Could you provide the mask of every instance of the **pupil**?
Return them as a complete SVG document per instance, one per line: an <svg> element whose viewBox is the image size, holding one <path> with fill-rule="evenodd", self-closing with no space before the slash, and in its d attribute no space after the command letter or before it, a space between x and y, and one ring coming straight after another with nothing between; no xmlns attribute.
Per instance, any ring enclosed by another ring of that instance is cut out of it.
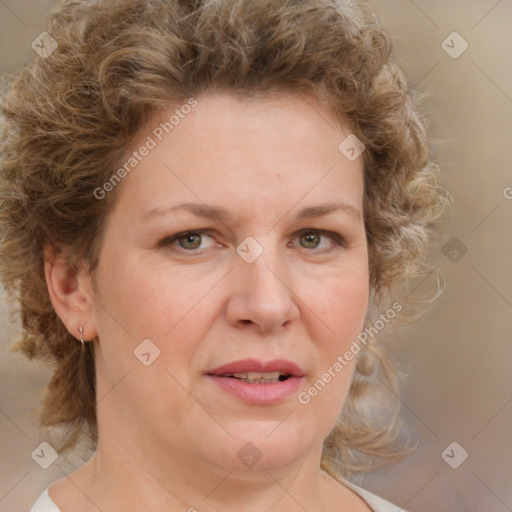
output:
<svg viewBox="0 0 512 512"><path fill-rule="evenodd" d="M310 234L303 235L304 238L306 242L306 246L308 244L311 244L310 247L315 247L318 243L319 239L319 235L310 233Z"/></svg>
<svg viewBox="0 0 512 512"><path fill-rule="evenodd" d="M196 242L200 242L199 237L199 235L191 234L186 236L181 239L185 241L185 246L180 240L180 245L185 248L190 248L195 249L201 244ZM189 245L186 244L190 243L193 247ZM196 243L194 243L194 238L195 240Z"/></svg>

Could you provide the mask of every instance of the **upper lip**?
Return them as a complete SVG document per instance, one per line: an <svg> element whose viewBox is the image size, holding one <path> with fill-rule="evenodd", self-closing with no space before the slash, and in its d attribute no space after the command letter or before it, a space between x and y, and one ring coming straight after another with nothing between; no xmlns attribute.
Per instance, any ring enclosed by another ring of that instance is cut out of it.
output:
<svg viewBox="0 0 512 512"><path fill-rule="evenodd" d="M255 359L245 359L223 365L207 372L210 375L215 375L219 376L228 374L252 372L259 372L263 373L276 371L296 377L304 377L304 372L299 365L284 359L278 359L265 362Z"/></svg>

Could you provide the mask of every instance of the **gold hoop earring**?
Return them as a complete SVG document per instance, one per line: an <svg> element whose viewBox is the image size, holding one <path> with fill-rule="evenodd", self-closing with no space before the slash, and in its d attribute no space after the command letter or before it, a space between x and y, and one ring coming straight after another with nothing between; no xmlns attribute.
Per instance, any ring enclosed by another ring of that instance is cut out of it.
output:
<svg viewBox="0 0 512 512"><path fill-rule="evenodd" d="M81 326L79 327L80 339L82 346L84 346L83 331L83 327Z"/></svg>

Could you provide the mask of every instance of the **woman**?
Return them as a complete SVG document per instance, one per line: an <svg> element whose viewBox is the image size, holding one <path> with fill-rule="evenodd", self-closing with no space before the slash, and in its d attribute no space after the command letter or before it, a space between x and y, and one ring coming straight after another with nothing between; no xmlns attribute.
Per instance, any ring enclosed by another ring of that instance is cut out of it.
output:
<svg viewBox="0 0 512 512"><path fill-rule="evenodd" d="M43 491L32 511L246 510L305 511L396 511L400 509L349 482L346 477L397 457L400 434L396 408L385 401L397 384L392 367L376 339L376 312L388 322L402 309L401 301L387 306L393 285L416 273L432 241L442 201L437 168L429 161L426 130L400 69L390 60L391 42L365 5L306 0L109 0L91 1L63 0L49 19L42 45L49 51L34 59L11 83L2 104L0 250L2 278L7 291L20 302L24 332L19 347L27 355L56 363L41 415L42 425L66 427L64 436L50 441L60 454L74 447L84 435L95 452L85 465Z"/></svg>

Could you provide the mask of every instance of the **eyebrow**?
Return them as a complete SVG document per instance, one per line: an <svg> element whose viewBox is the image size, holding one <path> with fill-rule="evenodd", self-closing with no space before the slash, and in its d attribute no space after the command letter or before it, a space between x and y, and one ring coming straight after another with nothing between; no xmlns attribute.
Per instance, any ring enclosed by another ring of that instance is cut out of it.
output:
<svg viewBox="0 0 512 512"><path fill-rule="evenodd" d="M233 219L233 214L221 206L211 205L207 205L203 203L182 203L164 209L154 208L143 214L142 221L146 221L156 217L164 216L178 210L184 210L204 219L218 220L226 224L232 223ZM342 202L336 202L334 203L328 203L306 207L300 210L295 217L296 220L301 220L320 217L335 212L342 212L348 214L358 220L361 220L362 215L358 209L348 203Z"/></svg>
<svg viewBox="0 0 512 512"><path fill-rule="evenodd" d="M179 210L184 210L204 219L219 220L227 225L233 221L233 214L221 206L209 205L202 203L182 203L164 209L154 208L145 213L142 217L142 221L146 221L156 217L161 217ZM361 214L358 209L347 203L341 202L329 203L306 207L299 211L295 216L295 220L309 219L326 215L336 212L343 212L348 214L358 220L361 220Z"/></svg>

